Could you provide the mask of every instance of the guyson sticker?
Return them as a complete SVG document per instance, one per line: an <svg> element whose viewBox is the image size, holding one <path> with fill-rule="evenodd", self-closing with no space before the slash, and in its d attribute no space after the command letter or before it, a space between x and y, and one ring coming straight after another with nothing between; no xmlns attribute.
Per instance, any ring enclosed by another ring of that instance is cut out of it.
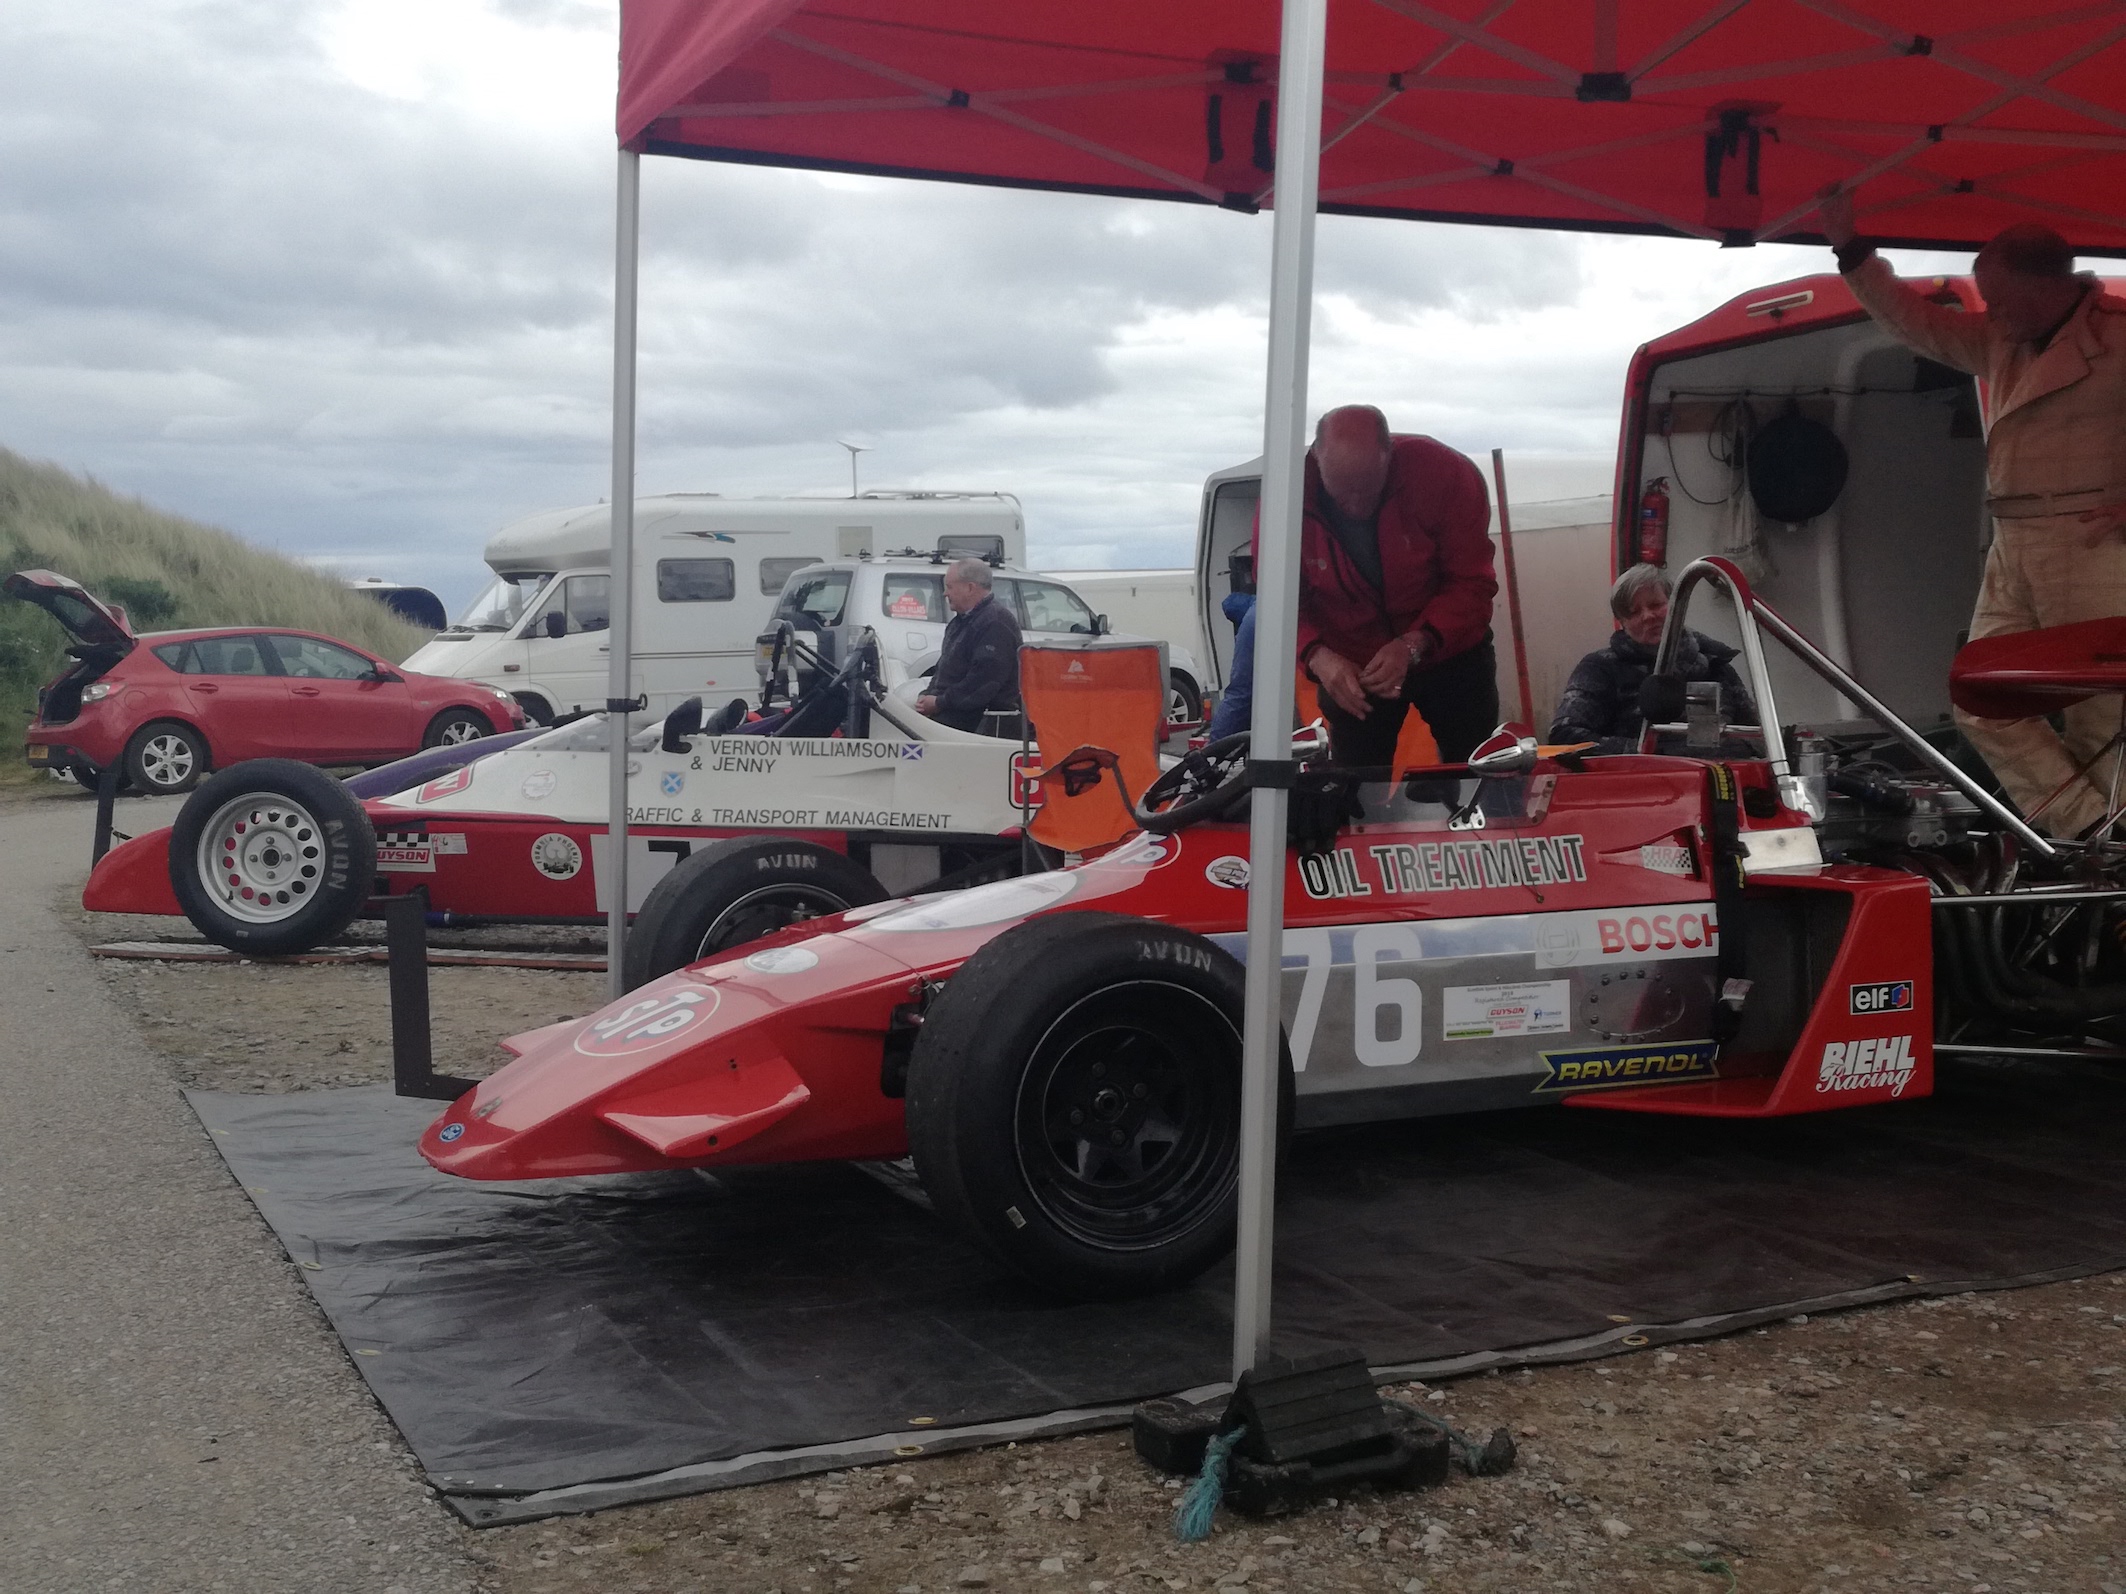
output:
<svg viewBox="0 0 2126 1594"><path fill-rule="evenodd" d="M1447 987L1442 996L1442 1035L1448 1041L1562 1033L1570 1029L1570 981L1557 981Z"/></svg>

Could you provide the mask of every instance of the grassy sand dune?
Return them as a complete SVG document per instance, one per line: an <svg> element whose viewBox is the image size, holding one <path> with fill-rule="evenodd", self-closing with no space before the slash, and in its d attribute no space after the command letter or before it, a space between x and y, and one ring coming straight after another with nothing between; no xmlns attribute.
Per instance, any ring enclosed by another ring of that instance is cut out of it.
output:
<svg viewBox="0 0 2126 1594"><path fill-rule="evenodd" d="M107 601L123 604L136 631L222 625L284 625L340 637L395 661L409 654L424 637L373 599L285 556L250 545L229 532L165 513L52 465L31 461L0 448L0 573L42 567L73 578ZM10 731L25 724L33 712L37 688L64 668L67 634L38 607L15 601L0 601L0 710ZM20 773L19 745L0 744L0 769Z"/></svg>

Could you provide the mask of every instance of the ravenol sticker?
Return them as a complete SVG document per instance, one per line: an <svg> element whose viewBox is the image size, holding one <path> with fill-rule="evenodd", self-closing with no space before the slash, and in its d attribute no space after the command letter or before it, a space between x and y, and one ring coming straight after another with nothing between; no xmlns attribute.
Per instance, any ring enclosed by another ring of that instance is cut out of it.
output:
<svg viewBox="0 0 2126 1594"><path fill-rule="evenodd" d="M1842 1093L1887 1088L1892 1096L1901 1095L1915 1069L1911 1034L1826 1044L1820 1060L1817 1093Z"/></svg>
<svg viewBox="0 0 2126 1594"><path fill-rule="evenodd" d="M445 1143L453 1143L462 1137L466 1131L466 1126L461 1122L453 1121L444 1125L438 1132L438 1139Z"/></svg>
<svg viewBox="0 0 2126 1594"><path fill-rule="evenodd" d="M663 794L669 796L677 796L683 791L685 784L685 775L678 771L667 771L662 774L660 783Z"/></svg>
<svg viewBox="0 0 2126 1594"><path fill-rule="evenodd" d="M1849 1015L1854 1016L1870 1016L1885 1013L1911 1011L1914 1005L1916 984L1909 980L1882 982L1856 983L1849 986Z"/></svg>
<svg viewBox="0 0 2126 1594"><path fill-rule="evenodd" d="M1548 1052L1542 1053L1548 1076L1534 1088L1537 1094L1717 1080L1716 1042L1703 1041Z"/></svg>
<svg viewBox="0 0 2126 1594"><path fill-rule="evenodd" d="M1250 878L1250 864L1248 859L1235 855L1225 855L1212 860L1205 868L1206 878L1214 885L1228 889L1243 890L1247 888Z"/></svg>

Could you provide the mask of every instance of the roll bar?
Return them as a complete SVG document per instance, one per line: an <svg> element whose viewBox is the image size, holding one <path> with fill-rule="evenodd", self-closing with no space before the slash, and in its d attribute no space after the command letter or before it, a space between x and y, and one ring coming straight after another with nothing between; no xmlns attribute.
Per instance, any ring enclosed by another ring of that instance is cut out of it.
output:
<svg viewBox="0 0 2126 1594"><path fill-rule="evenodd" d="M1736 616L1743 657L1757 705L1767 758L1784 802L1801 809L1799 784L1789 765L1774 694L1759 635L1760 626L1788 648L1811 671L1867 714L1951 785L2030 848L2047 857L2057 857L2059 849L1964 772L1884 703L1806 638L1753 591L1744 573L1726 557L1710 556L1691 561L1678 576L1655 665L1656 673L1665 671L1679 647L1690 595L1701 585L1712 584L1726 593ZM1650 724L1642 729L1640 751L1652 751L1657 729Z"/></svg>

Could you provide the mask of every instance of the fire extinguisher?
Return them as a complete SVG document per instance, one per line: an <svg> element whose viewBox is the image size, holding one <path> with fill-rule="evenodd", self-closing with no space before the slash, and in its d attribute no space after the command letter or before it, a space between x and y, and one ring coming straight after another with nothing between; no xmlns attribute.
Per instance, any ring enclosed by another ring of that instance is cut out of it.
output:
<svg viewBox="0 0 2126 1594"><path fill-rule="evenodd" d="M1645 488L1638 510L1637 556L1639 562L1664 566L1667 558L1670 500L1665 477L1656 477Z"/></svg>

